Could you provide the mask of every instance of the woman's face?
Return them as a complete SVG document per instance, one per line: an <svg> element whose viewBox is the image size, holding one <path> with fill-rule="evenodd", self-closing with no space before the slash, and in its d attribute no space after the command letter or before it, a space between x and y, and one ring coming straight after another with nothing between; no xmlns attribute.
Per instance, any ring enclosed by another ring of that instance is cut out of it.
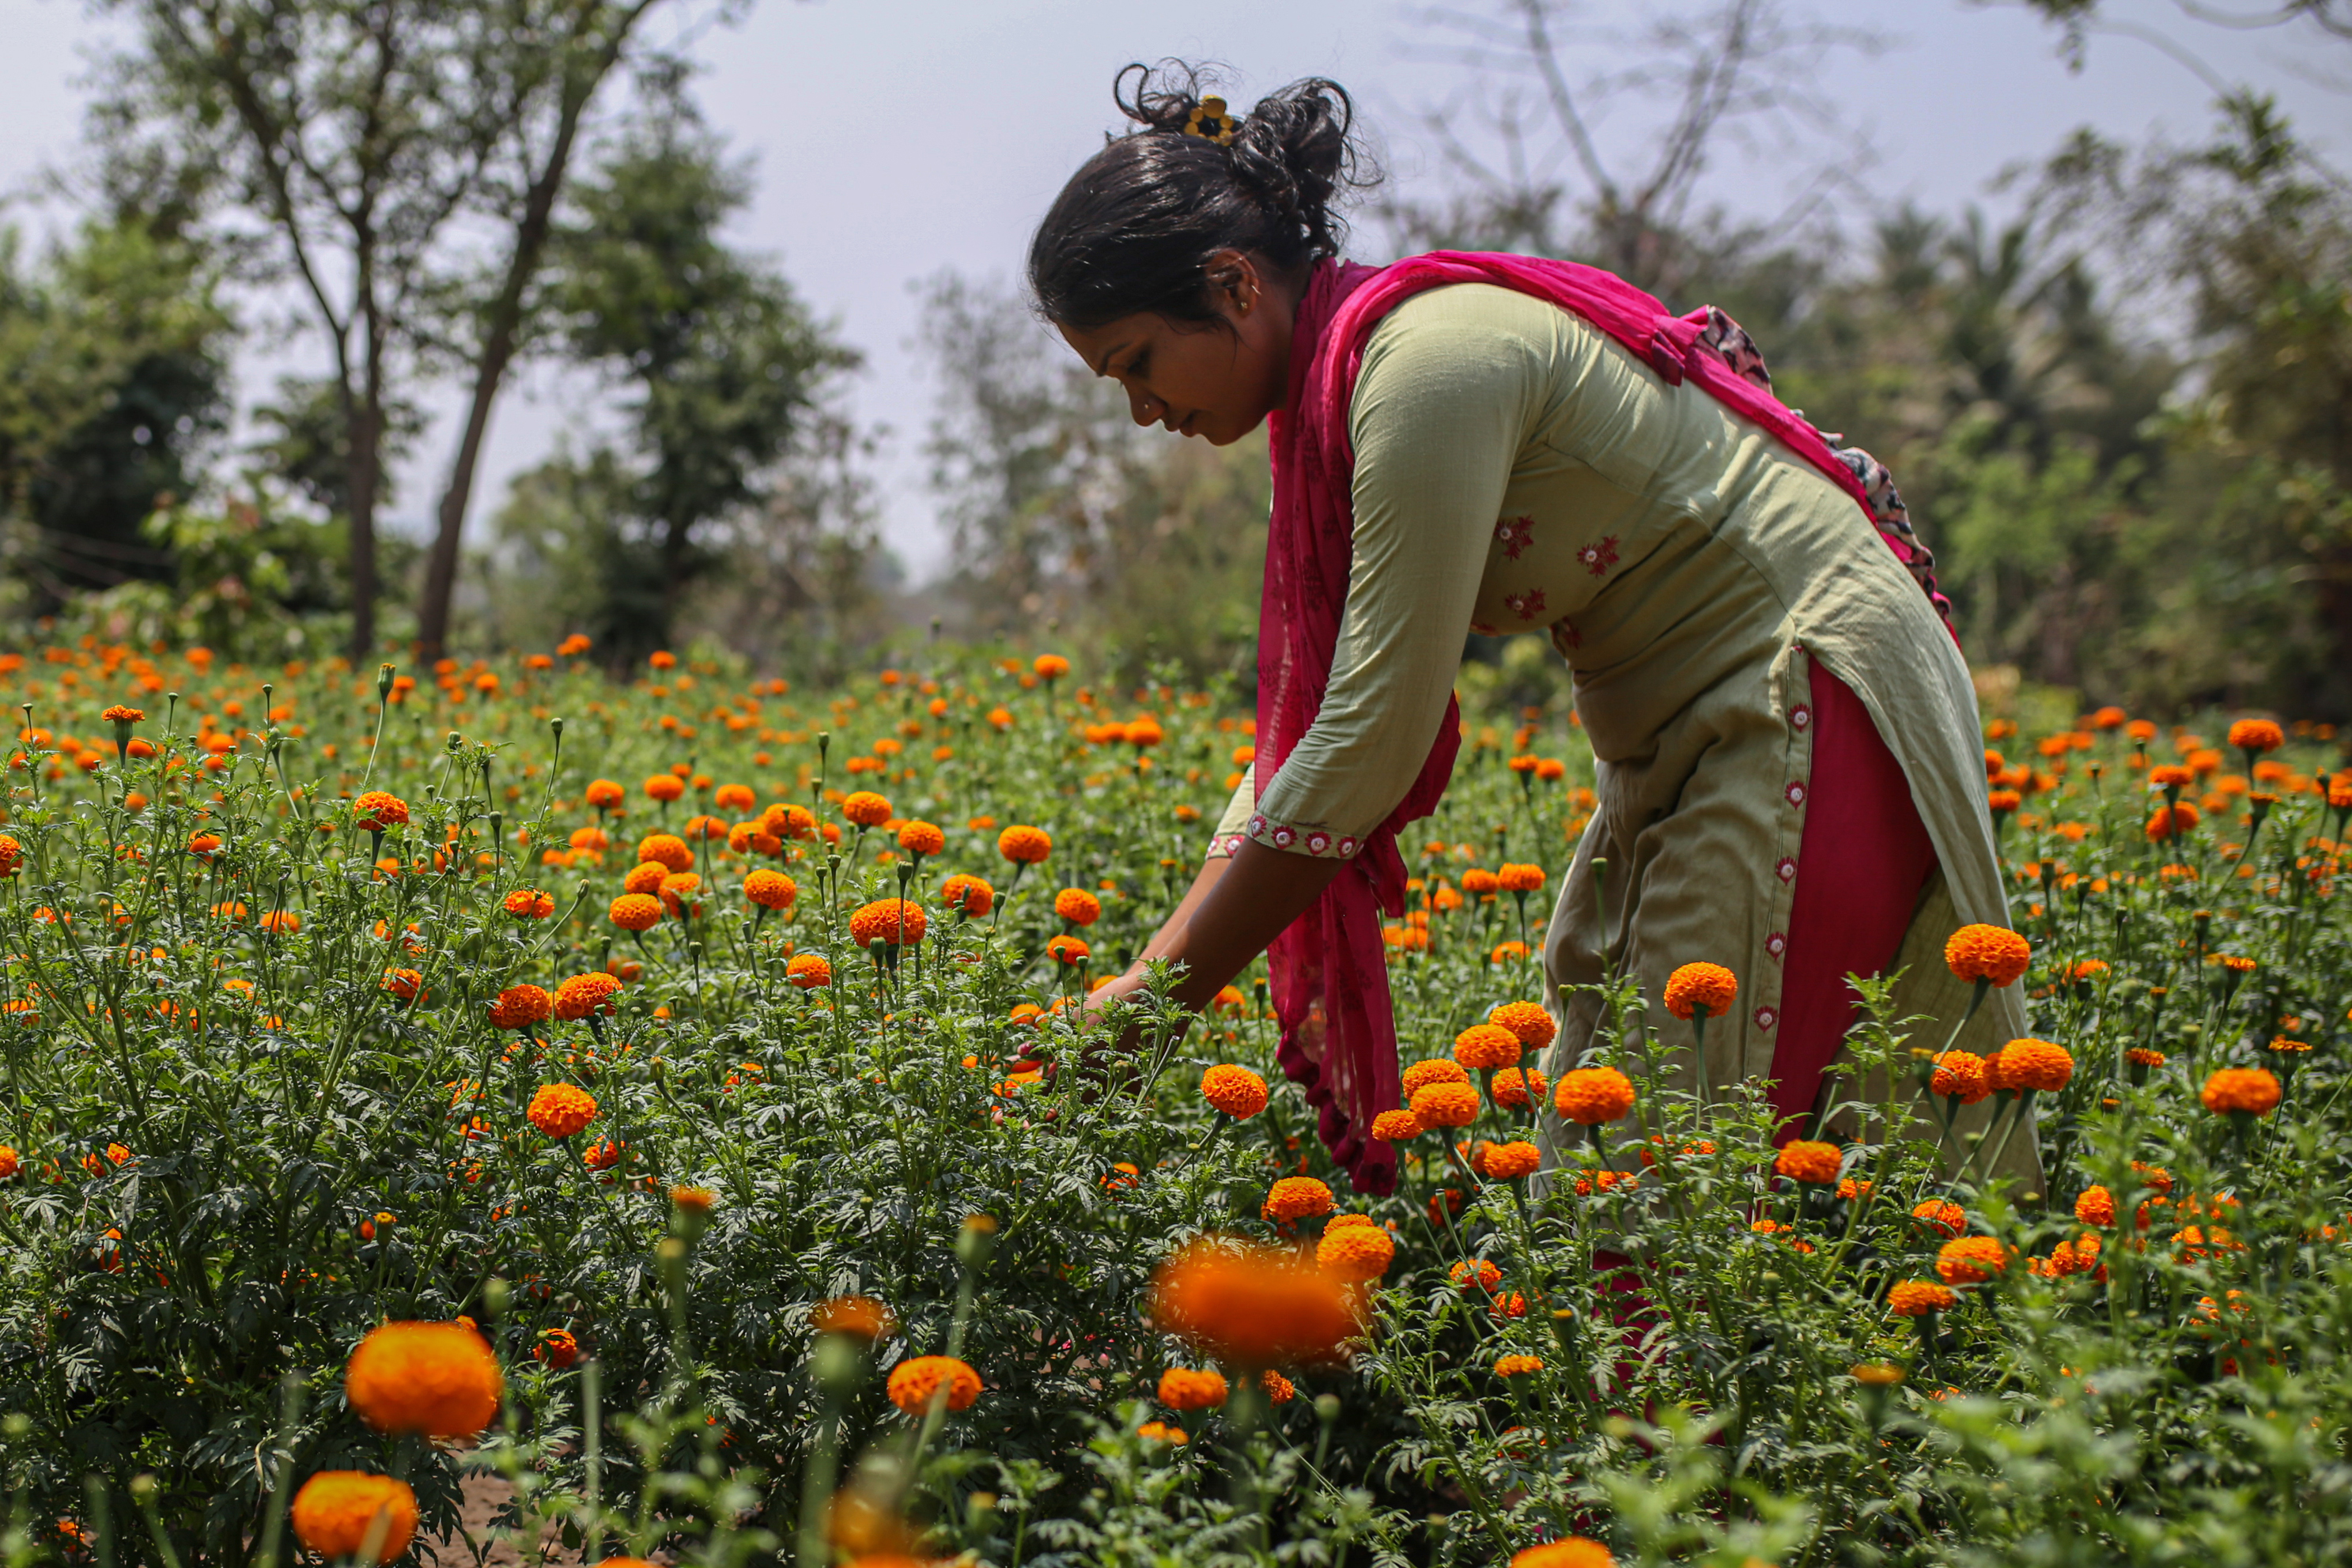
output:
<svg viewBox="0 0 2352 1568"><path fill-rule="evenodd" d="M1132 416L1139 424L1160 423L1170 431L1225 446L1255 429L1286 399L1295 296L1267 271L1259 258L1234 250L1213 255L1204 271L1219 322L1173 323L1154 313L1138 313L1094 329L1058 328L1067 341L1096 373L1117 379L1129 395Z"/></svg>

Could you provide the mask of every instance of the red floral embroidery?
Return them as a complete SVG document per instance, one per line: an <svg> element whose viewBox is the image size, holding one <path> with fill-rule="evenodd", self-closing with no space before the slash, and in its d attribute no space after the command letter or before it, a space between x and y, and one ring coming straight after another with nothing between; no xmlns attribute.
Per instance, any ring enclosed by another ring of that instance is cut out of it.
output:
<svg viewBox="0 0 2352 1568"><path fill-rule="evenodd" d="M1619 559L1616 536L1607 536L1597 542L1584 546L1578 552L1578 558L1594 577L1604 575Z"/></svg>
<svg viewBox="0 0 2352 1568"><path fill-rule="evenodd" d="M1809 706L1801 704L1791 709L1789 721L1795 729L1801 731L1809 727L1812 717Z"/></svg>
<svg viewBox="0 0 2352 1568"><path fill-rule="evenodd" d="M1499 519L1495 528L1495 538L1503 547L1505 554L1510 559L1517 560L1530 541L1533 519L1530 515L1517 517Z"/></svg>
<svg viewBox="0 0 2352 1568"><path fill-rule="evenodd" d="M1768 937L1765 945L1769 956L1778 959L1784 956L1787 946L1787 938L1784 933L1773 932Z"/></svg>
<svg viewBox="0 0 2352 1568"><path fill-rule="evenodd" d="M1808 797L1807 788L1803 780L1792 780L1787 786L1784 793L1789 804L1793 808L1801 808Z"/></svg>
<svg viewBox="0 0 2352 1568"><path fill-rule="evenodd" d="M1582 640L1580 632L1565 617L1552 623L1551 639L1556 648L1563 652L1580 648Z"/></svg>
<svg viewBox="0 0 2352 1568"><path fill-rule="evenodd" d="M1754 1021L1760 1030L1770 1030L1777 1022L1777 1011L1769 1006L1758 1007L1754 1015Z"/></svg>
<svg viewBox="0 0 2352 1568"><path fill-rule="evenodd" d="M1504 603L1523 621L1533 621L1545 608L1545 592L1541 589L1526 592L1508 594L1504 597Z"/></svg>
<svg viewBox="0 0 2352 1568"><path fill-rule="evenodd" d="M1791 883L1797 872L1797 862L1791 857L1783 857L1776 866L1776 873L1784 883Z"/></svg>

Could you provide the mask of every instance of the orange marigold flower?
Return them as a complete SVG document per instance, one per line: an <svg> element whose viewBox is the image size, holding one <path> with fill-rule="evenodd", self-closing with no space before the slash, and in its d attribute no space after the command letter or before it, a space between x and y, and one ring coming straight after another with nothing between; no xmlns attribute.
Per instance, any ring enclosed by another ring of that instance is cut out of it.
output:
<svg viewBox="0 0 2352 1568"><path fill-rule="evenodd" d="M541 1085L532 1098L527 1113L531 1124L550 1138L568 1137L583 1129L597 1115L597 1102L584 1091L570 1083L555 1082Z"/></svg>
<svg viewBox="0 0 2352 1568"><path fill-rule="evenodd" d="M1814 1185L1827 1185L1838 1180L1843 1162L1842 1151L1835 1145L1825 1142L1795 1139L1782 1147L1775 1162L1775 1172L1801 1183Z"/></svg>
<svg viewBox="0 0 2352 1568"><path fill-rule="evenodd" d="M1929 1199L1917 1204L1912 1211L1913 1216L1949 1237L1958 1237L1965 1231L1967 1224L1966 1212L1960 1206L1948 1200Z"/></svg>
<svg viewBox="0 0 2352 1568"><path fill-rule="evenodd" d="M289 1521L301 1544L329 1562L339 1562L359 1554L373 1537L376 1542L375 1561L388 1564L406 1552L419 1520L414 1491L405 1482L386 1476L351 1470L329 1470L316 1472L300 1487L291 1505Z"/></svg>
<svg viewBox="0 0 2352 1568"><path fill-rule="evenodd" d="M2064 1088L2073 1076L2074 1063L2071 1054L2053 1042L2032 1039L2013 1040L1998 1052L1993 1067L2000 1088L2055 1092Z"/></svg>
<svg viewBox="0 0 2352 1568"><path fill-rule="evenodd" d="M621 980L604 972L593 972L567 978L558 986L555 1002L555 1018L564 1021L577 1021L599 1014L609 1014L614 1011L614 998L622 989Z"/></svg>
<svg viewBox="0 0 2352 1568"><path fill-rule="evenodd" d="M641 840L637 847L639 862L660 864L667 873L682 873L691 870L695 862L694 852L682 837L669 833L654 833Z"/></svg>
<svg viewBox="0 0 2352 1568"><path fill-rule="evenodd" d="M851 793L843 800L841 810L845 819L856 825L866 828L877 827L890 819L893 814L890 803L885 797L874 791L859 790Z"/></svg>
<svg viewBox="0 0 2352 1568"><path fill-rule="evenodd" d="M496 1414L505 1388L497 1360L478 1333L457 1322L394 1322L379 1326L365 1336L346 1363L346 1394L348 1404L379 1432L417 1434L429 1437L471 1437L485 1429Z"/></svg>
<svg viewBox="0 0 2352 1568"><path fill-rule="evenodd" d="M1465 1069L1474 1071L1497 1069L1516 1065L1524 1049L1519 1037L1513 1030L1493 1023L1474 1025L1457 1035L1454 1048L1454 1059Z"/></svg>
<svg viewBox="0 0 2352 1568"><path fill-rule="evenodd" d="M1927 1281L1906 1281L1895 1284L1889 1292L1888 1306L1896 1316L1917 1317L1931 1312L1948 1311L1957 1301L1956 1294L1947 1285Z"/></svg>
<svg viewBox="0 0 2352 1568"><path fill-rule="evenodd" d="M1157 1397L1160 1403L1179 1411L1215 1407L1223 1404L1228 1395L1227 1382L1221 1373L1207 1369L1168 1368L1161 1375L1157 1385Z"/></svg>
<svg viewBox="0 0 2352 1568"><path fill-rule="evenodd" d="M1189 1435L1181 1428L1155 1420L1144 1423L1138 1427L1137 1435L1147 1439L1176 1445L1183 1445L1189 1443ZM877 1560L870 1557L860 1561L874 1564ZM898 1564L882 1564L880 1568L898 1568ZM915 1560L908 1559L906 1564L912 1565Z"/></svg>
<svg viewBox="0 0 2352 1568"><path fill-rule="evenodd" d="M1456 1262L1450 1267L1448 1277L1450 1282L1458 1288L1475 1289L1491 1292L1499 1287L1502 1277L1499 1269L1490 1260L1480 1258Z"/></svg>
<svg viewBox="0 0 2352 1568"><path fill-rule="evenodd" d="M1102 914L1100 902L1094 894L1083 889L1066 888L1056 894L1053 906L1057 918L1079 926L1090 926Z"/></svg>
<svg viewBox="0 0 2352 1568"><path fill-rule="evenodd" d="M1318 1179L1307 1176L1291 1176L1278 1179L1274 1183L1262 1205L1262 1219L1287 1223L1330 1213L1334 1207L1333 1196L1328 1186Z"/></svg>
<svg viewBox="0 0 2352 1568"><path fill-rule="evenodd" d="M517 889L506 894L502 905L506 913L516 919L540 919L549 917L554 911L554 901L550 894L536 889Z"/></svg>
<svg viewBox="0 0 2352 1568"><path fill-rule="evenodd" d="M1481 1107L1477 1091L1465 1083L1437 1082L1426 1084L1412 1095L1409 1111L1423 1127L1453 1127L1466 1126L1475 1120Z"/></svg>
<svg viewBox="0 0 2352 1568"><path fill-rule="evenodd" d="M1542 1098L1548 1090L1549 1080L1541 1071L1531 1068L1506 1068L1496 1074L1490 1084L1490 1096L1497 1105L1515 1108L1527 1106Z"/></svg>
<svg viewBox="0 0 2352 1568"><path fill-rule="evenodd" d="M1402 1092L1408 1100L1421 1088L1434 1082L1467 1083L1469 1080L1465 1069L1457 1061L1444 1057L1416 1061L1402 1071Z"/></svg>
<svg viewBox="0 0 2352 1568"><path fill-rule="evenodd" d="M818 1332L846 1334L871 1343L884 1336L895 1327L895 1319L887 1307L875 1299L861 1295L847 1295L830 1299L813 1310L811 1322Z"/></svg>
<svg viewBox="0 0 2352 1568"><path fill-rule="evenodd" d="M1033 664L1033 670L1040 678L1048 681L1055 680L1068 674L1071 667L1068 660L1062 655L1047 653L1036 656Z"/></svg>
<svg viewBox="0 0 2352 1568"><path fill-rule="evenodd" d="M2186 800L2172 805L2158 807L2146 824L2145 836L2152 841L2159 841L2186 833L2200 824L2200 815L2198 808Z"/></svg>
<svg viewBox="0 0 2352 1568"><path fill-rule="evenodd" d="M791 877L774 870L762 868L751 871L743 880L742 890L748 901L765 909L781 910L790 907L796 898L796 884Z"/></svg>
<svg viewBox="0 0 2352 1568"><path fill-rule="evenodd" d="M1366 1218L1370 1217L1340 1217L1328 1223L1315 1249L1318 1267L1332 1277L1353 1283L1366 1282L1382 1277L1393 1260L1396 1244L1385 1228L1374 1223L1339 1223L1342 1218Z"/></svg>
<svg viewBox="0 0 2352 1568"><path fill-rule="evenodd" d="M681 798L685 790L685 781L673 774L665 773L649 776L641 786L647 797L660 802L674 802Z"/></svg>
<svg viewBox="0 0 2352 1568"><path fill-rule="evenodd" d="M552 1014L553 999L541 987L527 983L508 987L501 991L489 1009L489 1020L494 1028L501 1030L523 1030L550 1019Z"/></svg>
<svg viewBox="0 0 2352 1568"><path fill-rule="evenodd" d="M1554 1092L1554 1106L1560 1115L1576 1124L1591 1126L1618 1120L1630 1112L1635 1101L1635 1089L1625 1074L1612 1066L1577 1069L1563 1075Z"/></svg>
<svg viewBox="0 0 2352 1568"><path fill-rule="evenodd" d="M680 1185L670 1187L667 1197L675 1208L693 1214L707 1216L714 1208L717 1196L712 1190L696 1186Z"/></svg>
<svg viewBox="0 0 2352 1568"><path fill-rule="evenodd" d="M1500 883L1495 873L1482 868L1472 867L1465 871L1460 877L1461 890L1466 896L1479 897L1492 894L1500 890Z"/></svg>
<svg viewBox="0 0 2352 1568"><path fill-rule="evenodd" d="M1541 866L1531 864L1505 863L1496 873L1500 891L1517 894L1538 891L1545 885L1546 874Z"/></svg>
<svg viewBox="0 0 2352 1568"><path fill-rule="evenodd" d="M1511 1558L1509 1568L1615 1568L1615 1558L1604 1545L1586 1538L1571 1536L1519 1550ZM1520 1359L1532 1361L1537 1358L1526 1357Z"/></svg>
<svg viewBox="0 0 2352 1568"><path fill-rule="evenodd" d="M887 1382L887 1395L902 1411L914 1416L927 1415L940 1391L944 1390L944 1408L957 1412L970 1407L983 1389L975 1369L959 1358L941 1355L910 1357L893 1369Z"/></svg>
<svg viewBox="0 0 2352 1568"><path fill-rule="evenodd" d="M423 998L422 974L418 971L411 968L395 967L385 970L381 988L398 1000L406 1003L413 1003Z"/></svg>
<svg viewBox="0 0 2352 1568"><path fill-rule="evenodd" d="M2074 1212L2079 1223L2101 1228L2109 1227L2115 1223L2116 1214L2114 1200L2109 1189L2103 1186L2093 1186L2083 1192L2074 1202Z"/></svg>
<svg viewBox="0 0 2352 1568"><path fill-rule="evenodd" d="M2273 721L2257 718L2238 720L2232 724L2228 733L2227 741L2231 747L2248 751L2270 751L2277 749L2284 745L2285 737L2281 727Z"/></svg>
<svg viewBox="0 0 2352 1568"><path fill-rule="evenodd" d="M625 893L612 901L608 910L608 917L612 924L625 930L640 933L659 923L663 917L664 901L649 893Z"/></svg>
<svg viewBox="0 0 2352 1568"><path fill-rule="evenodd" d="M1531 1375L1541 1370L1544 1364L1539 1357L1522 1354L1512 1354L1499 1357L1493 1367L1496 1375L1506 1378Z"/></svg>
<svg viewBox="0 0 2352 1568"><path fill-rule="evenodd" d="M1664 990L1664 1006L1673 1016L1687 1020L1703 1009L1708 1018L1726 1017L1738 995L1738 979L1732 971L1723 966L1703 962L1682 965L1672 973Z"/></svg>
<svg viewBox="0 0 2352 1568"><path fill-rule="evenodd" d="M1407 1108L1380 1112L1373 1119L1370 1134L1374 1139L1391 1143L1411 1141L1426 1130L1416 1114Z"/></svg>
<svg viewBox="0 0 2352 1568"><path fill-rule="evenodd" d="M792 956L786 966L786 977L788 982L803 990L828 988L833 981L829 960L821 955L803 953Z"/></svg>
<svg viewBox="0 0 2352 1568"><path fill-rule="evenodd" d="M2018 980L2031 963L2031 947L2024 937L2006 928L1982 924L1963 925L1946 941L1945 959L1953 975L1965 981L1987 980L1995 987L2005 988Z"/></svg>
<svg viewBox="0 0 2352 1568"><path fill-rule="evenodd" d="M132 724L144 721L146 715L143 710L124 705L113 705L104 709L100 716L104 721L121 724Z"/></svg>
<svg viewBox="0 0 2352 1568"><path fill-rule="evenodd" d="M993 890L991 884L979 877L960 873L948 878L942 885L940 894L944 905L973 918L984 917L993 906Z"/></svg>
<svg viewBox="0 0 2352 1568"><path fill-rule="evenodd" d="M2098 1268L2102 1243L2097 1237L2086 1234L2079 1238L2058 1242L2048 1260L2036 1271L2048 1276L2056 1277L2090 1272Z"/></svg>
<svg viewBox="0 0 2352 1568"><path fill-rule="evenodd" d="M1840 1181L1835 1196L1841 1200L1852 1202L1868 1197L1874 1188L1874 1183L1848 1176Z"/></svg>
<svg viewBox="0 0 2352 1568"><path fill-rule="evenodd" d="M1541 1004L1530 1001L1513 1001L1498 1005L1490 1011L1489 1023L1510 1030L1527 1050L1538 1051L1549 1044L1556 1033L1556 1023Z"/></svg>
<svg viewBox="0 0 2352 1568"><path fill-rule="evenodd" d="M1963 1104L1974 1104L1987 1097L1993 1089L1987 1060L1972 1052L1950 1050L1936 1057L1930 1089L1935 1094L1958 1098Z"/></svg>
<svg viewBox="0 0 2352 1568"><path fill-rule="evenodd" d="M626 1144L604 1138L593 1145L583 1153L583 1162L591 1169L601 1171L609 1169L619 1164L625 1153Z"/></svg>
<svg viewBox="0 0 2352 1568"><path fill-rule="evenodd" d="M657 890L660 904L672 915L681 919L689 918L699 912L699 904L697 897L701 881L698 873L688 872L671 873L664 878Z"/></svg>
<svg viewBox="0 0 2352 1568"><path fill-rule="evenodd" d="M1237 1120L1250 1119L1265 1109L1269 1098L1266 1082L1254 1071L1228 1063L1210 1066L1203 1074L1201 1085L1202 1094L1216 1110Z"/></svg>
<svg viewBox="0 0 2352 1568"><path fill-rule="evenodd" d="M1939 1249L1935 1265L1938 1275L1948 1284L1978 1283L1993 1278L2005 1271L2011 1259L2008 1250L1997 1238L1970 1235L1945 1242Z"/></svg>
<svg viewBox="0 0 2352 1568"><path fill-rule="evenodd" d="M901 849L913 855L934 855L942 852L945 846L944 831L938 825L918 820L906 822L898 831L897 841Z"/></svg>
<svg viewBox="0 0 2352 1568"><path fill-rule="evenodd" d="M2141 1047L2127 1048L2125 1053L2126 1061L2130 1064L2147 1068L2161 1068L2168 1060L2165 1053Z"/></svg>
<svg viewBox="0 0 2352 1568"><path fill-rule="evenodd" d="M1046 943L1046 952L1057 961L1066 966L1076 966L1085 963L1090 956L1090 949L1087 944L1076 937L1068 936L1056 936Z"/></svg>
<svg viewBox="0 0 2352 1568"><path fill-rule="evenodd" d="M1052 840L1045 831L1032 826L1016 824L1003 829L998 839L999 852L1008 861L1021 864L1040 864L1050 855Z"/></svg>
<svg viewBox="0 0 2352 1568"><path fill-rule="evenodd" d="M1290 1402L1296 1396L1296 1387L1286 1376L1272 1369L1265 1369L1260 1373L1260 1382L1271 1403L1278 1405Z"/></svg>
<svg viewBox="0 0 2352 1568"><path fill-rule="evenodd" d="M369 790L358 797L353 805L355 825L362 829L381 831L409 822L410 819L409 808L404 800L387 791Z"/></svg>
<svg viewBox="0 0 2352 1568"><path fill-rule="evenodd" d="M1163 1264L1154 1279L1150 1312L1157 1328L1198 1346L1230 1365L1257 1366L1322 1363L1362 1333L1363 1298L1349 1283L1299 1261L1292 1249L1203 1238L1191 1244Z"/></svg>
<svg viewBox="0 0 2352 1568"><path fill-rule="evenodd" d="M1480 1168L1483 1174L1492 1178L1506 1180L1516 1179L1534 1174L1541 1163L1540 1152L1535 1144L1524 1141L1513 1141L1486 1146Z"/></svg>
<svg viewBox="0 0 2352 1568"><path fill-rule="evenodd" d="M2282 1091L2278 1079L2265 1069L2224 1068L2210 1074L2200 1091L2200 1100L2207 1110L2218 1114L2242 1112L2260 1117L2266 1116L2280 1103Z"/></svg>
<svg viewBox="0 0 2352 1568"><path fill-rule="evenodd" d="M849 927L854 943L861 948L868 948L877 939L891 946L920 943L927 930L928 919L922 908L911 901L893 898L872 901L853 914Z"/></svg>
<svg viewBox="0 0 2352 1568"><path fill-rule="evenodd" d="M602 810L619 806L625 799L624 787L616 781L601 779L590 781L583 792L583 799L590 807Z"/></svg>
<svg viewBox="0 0 2352 1568"><path fill-rule="evenodd" d="M533 1349L533 1357L559 1370L567 1369L576 1363L578 1355L577 1339L570 1331L558 1328L541 1330Z"/></svg>

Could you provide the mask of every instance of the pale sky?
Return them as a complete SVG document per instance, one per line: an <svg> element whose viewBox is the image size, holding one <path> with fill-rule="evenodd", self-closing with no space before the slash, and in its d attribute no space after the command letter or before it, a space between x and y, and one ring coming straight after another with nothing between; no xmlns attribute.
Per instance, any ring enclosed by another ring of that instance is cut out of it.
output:
<svg viewBox="0 0 2352 1568"><path fill-rule="evenodd" d="M1307 74L1330 75L1356 91L1404 190L1434 192L1444 172L1412 113L1460 88L1460 70L1428 55L1423 6L1372 0L1201 0L1150 8L1083 0L761 0L741 26L708 33L694 47L708 67L697 89L711 122L758 160L759 196L737 239L778 258L803 296L870 360L851 397L857 416L892 427L877 469L887 538L919 580L940 570L945 550L919 451L934 397L915 344L915 283L949 267L982 276L1015 274L1030 229L1064 180L1116 122L1108 84L1121 62L1175 55L1231 66L1237 110L1260 90ZM1941 0L1791 0L1791 9L1828 23L1879 29L1889 46L1872 60L1846 52L1824 57L1820 78L1879 154L1868 187L1888 204L1907 197L1946 214L1974 199L2003 166L2044 156L2077 124L2135 139L2157 128L2187 138L2209 127L2210 93L2189 67L2135 37L2095 37L2085 72L2071 76L2056 56L2054 34L2018 8ZM24 192L46 168L78 156L86 58L105 28L79 0L0 0L9 59L0 69L0 192ZM2109 0L2117 21L2161 29L2219 76L2274 90L2304 131L2343 161L2352 142L2352 91L2305 78L2310 58L2352 72L2352 51L2284 32L2235 34L2185 20L2172 0ZM499 406L467 536L478 542L509 475L542 458L585 402L579 385L541 370L523 375ZM422 446L392 522L422 530L455 441L446 417ZM1754 162L1719 171L1712 191L1736 211L1779 211L1787 183ZM1657 10L1642 0L1594 0L1585 11L1603 18ZM246 363L243 395L265 392L273 359ZM298 363L316 344L280 350ZM1637 128L1603 126L1622 143Z"/></svg>

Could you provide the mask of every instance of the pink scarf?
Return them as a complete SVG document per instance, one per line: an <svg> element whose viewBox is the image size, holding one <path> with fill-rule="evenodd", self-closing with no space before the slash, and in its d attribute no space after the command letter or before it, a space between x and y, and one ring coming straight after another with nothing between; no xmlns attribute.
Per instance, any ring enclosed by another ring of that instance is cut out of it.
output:
<svg viewBox="0 0 2352 1568"><path fill-rule="evenodd" d="M1377 269L1349 263L1318 264L1297 311L1286 408L1269 417L1274 500L1262 596L1255 745L1260 795L1312 724L1325 695L1346 601L1352 552L1352 460L1347 424L1364 347L1380 322L1405 298L1432 287L1475 281L1513 288L1576 313L1648 363L1671 385L1691 379L1731 411L1765 428L1852 495L1878 527L1865 489L1812 427L1699 340L1709 321L1706 308L1676 318L1656 299L1606 272L1571 263L1499 254L1434 252ZM1318 1111L1320 1136L1362 1193L1392 1192L1397 1174L1394 1148L1368 1135L1374 1116L1399 1105L1402 1085L1381 930L1382 913L1402 914L1406 874L1396 835L1407 823L1431 813L1449 780L1460 739L1459 710L1450 702L1428 757L1402 802L1355 852L1354 862L1270 946L1271 995L1283 1031L1278 1061ZM1911 553L1900 539L1880 534L1908 566Z"/></svg>

